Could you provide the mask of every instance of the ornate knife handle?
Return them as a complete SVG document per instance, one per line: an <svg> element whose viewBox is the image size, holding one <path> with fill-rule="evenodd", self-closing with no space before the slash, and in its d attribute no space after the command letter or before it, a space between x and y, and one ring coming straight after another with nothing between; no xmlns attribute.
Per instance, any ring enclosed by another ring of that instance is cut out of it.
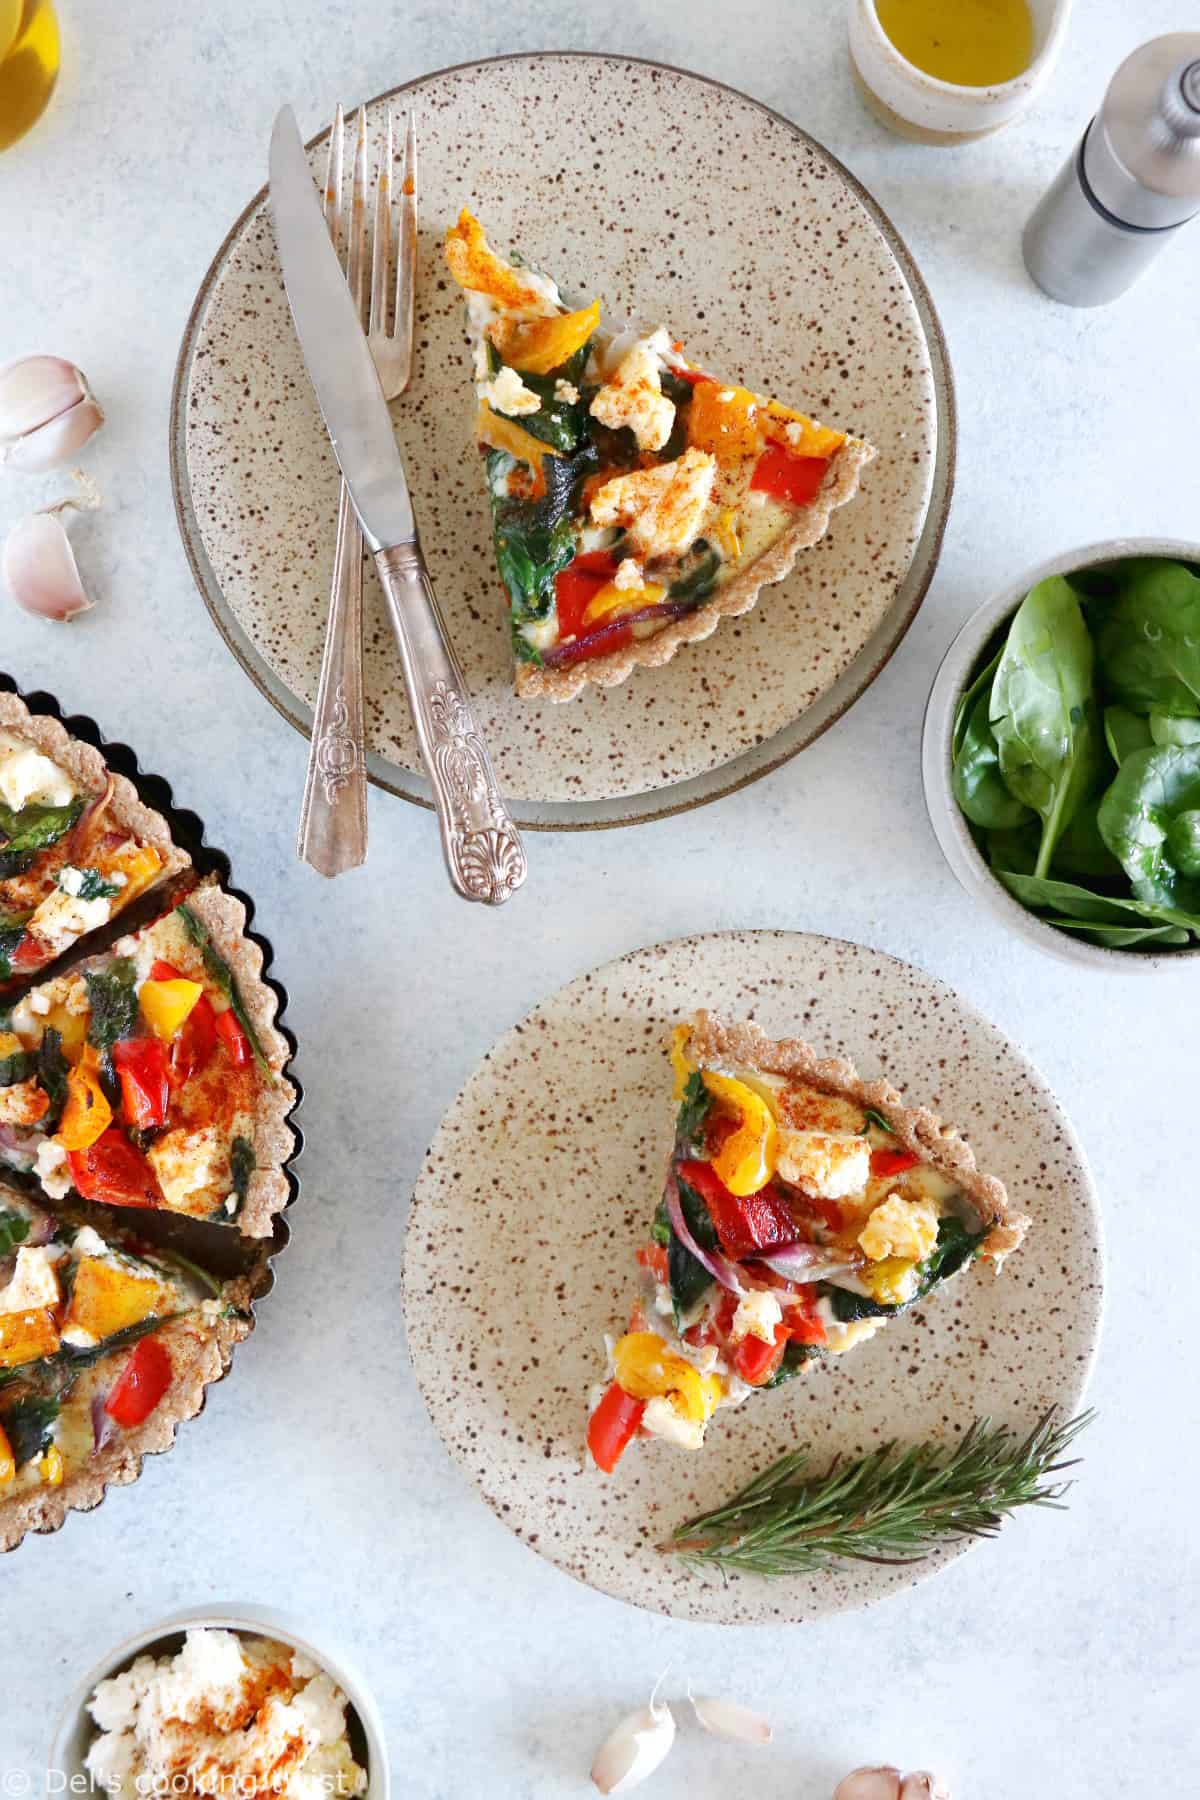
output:
<svg viewBox="0 0 1200 1800"><path fill-rule="evenodd" d="M401 659L420 749L432 784L446 861L452 884L467 900L502 905L525 880L529 869L522 841L500 797L486 746L474 720L462 676L449 643L419 546L416 541L379 550L375 557Z"/></svg>

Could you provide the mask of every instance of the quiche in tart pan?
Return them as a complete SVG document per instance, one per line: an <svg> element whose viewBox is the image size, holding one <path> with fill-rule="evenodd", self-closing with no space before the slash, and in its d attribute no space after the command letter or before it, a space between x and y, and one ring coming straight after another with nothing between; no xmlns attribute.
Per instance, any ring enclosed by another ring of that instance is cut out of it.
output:
<svg viewBox="0 0 1200 1800"><path fill-rule="evenodd" d="M657 1435L687 1449L700 1448L712 1415L802 1372L821 1357L843 1355L979 1260L997 1269L1023 1241L1029 1221L1012 1210L1003 1183L980 1170L970 1146L926 1108L910 1106L886 1080L866 1081L846 1059L823 1059L804 1040L773 1041L753 1022L727 1022L700 1010L675 1032L672 1049L679 1114L665 1185L647 1244L636 1253L643 1284L624 1333L609 1345L609 1380L596 1394L588 1425L588 1445L597 1467L610 1474L635 1435Z"/></svg>
<svg viewBox="0 0 1200 1800"><path fill-rule="evenodd" d="M495 253L476 218L465 210L446 236L448 270L465 292L475 355L477 441L484 458L498 568L509 597L517 694L565 702L589 685L614 686L640 667L662 666L684 645L710 636L722 619L752 609L763 586L785 578L799 553L825 535L833 511L854 499L862 468L876 455L871 445L692 364L666 328L613 330L602 322L600 301L571 311L548 276Z"/></svg>

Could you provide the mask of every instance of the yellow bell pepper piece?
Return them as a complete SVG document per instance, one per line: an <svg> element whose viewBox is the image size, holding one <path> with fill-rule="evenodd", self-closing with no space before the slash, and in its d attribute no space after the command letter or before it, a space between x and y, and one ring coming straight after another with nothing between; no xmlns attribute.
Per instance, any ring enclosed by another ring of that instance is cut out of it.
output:
<svg viewBox="0 0 1200 1800"><path fill-rule="evenodd" d="M99 1082L99 1061L94 1048L87 1045L78 1063L69 1071L67 1079L67 1099L56 1139L66 1151L82 1151L96 1142L112 1122L112 1109Z"/></svg>
<svg viewBox="0 0 1200 1800"><path fill-rule="evenodd" d="M765 437L783 445L796 455L817 458L828 458L846 442L845 434L815 422L805 415L789 408L774 399L763 404L761 422Z"/></svg>
<svg viewBox="0 0 1200 1800"><path fill-rule="evenodd" d="M734 1196L746 1196L757 1192L773 1177L778 1157L778 1134L773 1116L765 1101L746 1084L707 1070L703 1075L704 1085L717 1101L739 1116L738 1128L726 1138L713 1160L714 1170Z"/></svg>
<svg viewBox="0 0 1200 1800"><path fill-rule="evenodd" d="M525 279L519 269L503 261L491 248L478 220L464 207L455 224L447 229L445 241L446 262L452 277L463 289L487 294L502 307L539 314L547 312L550 303L534 284Z"/></svg>
<svg viewBox="0 0 1200 1800"><path fill-rule="evenodd" d="M173 1300L170 1288L152 1277L138 1275L97 1257L85 1256L79 1262L64 1325L75 1327L98 1339L107 1338L167 1309Z"/></svg>
<svg viewBox="0 0 1200 1800"><path fill-rule="evenodd" d="M169 1043L182 1027L203 994L202 984L182 977L163 980L147 979L139 988L139 1003L144 1017L157 1037Z"/></svg>
<svg viewBox="0 0 1200 1800"><path fill-rule="evenodd" d="M660 584L647 582L636 588L623 588L610 581L599 588L584 610L581 623L586 629L606 618L615 617L624 612L634 612L657 604L665 597L666 587Z"/></svg>
<svg viewBox="0 0 1200 1800"><path fill-rule="evenodd" d="M15 1480L16 1472L16 1465L9 1440L2 1426L0 1426L0 1489Z"/></svg>
<svg viewBox="0 0 1200 1800"><path fill-rule="evenodd" d="M586 344L599 325L601 312L599 299L577 312L530 320L499 319L489 328L488 335L506 362L523 374L545 375L562 366Z"/></svg>
<svg viewBox="0 0 1200 1800"><path fill-rule="evenodd" d="M20 1038L15 1034L9 1031L0 1031L0 1059L5 1059L22 1051L24 1047Z"/></svg>
<svg viewBox="0 0 1200 1800"><path fill-rule="evenodd" d="M526 431L515 419L493 412L486 402L480 401L476 424L476 437L481 444L506 451L519 461L529 464L540 473L544 456L559 454L553 448Z"/></svg>
<svg viewBox="0 0 1200 1800"><path fill-rule="evenodd" d="M60 1338L53 1314L48 1308L36 1308L26 1312L0 1314L0 1369L17 1367L55 1353L60 1348Z"/></svg>
<svg viewBox="0 0 1200 1800"><path fill-rule="evenodd" d="M87 1012L71 1013L63 1003L56 1003L44 1019L44 1028L58 1031L60 1038L60 1046L67 1061L71 1063L78 1061L86 1042L88 1016Z"/></svg>
<svg viewBox="0 0 1200 1800"><path fill-rule="evenodd" d="M65 1473L63 1456L56 1445L50 1445L40 1458L38 1466L41 1479L46 1485L57 1486L62 1484Z"/></svg>
<svg viewBox="0 0 1200 1800"><path fill-rule="evenodd" d="M711 1391L711 1377L705 1379L691 1363L671 1352L661 1338L650 1332L631 1332L622 1337L613 1350L616 1381L627 1394L642 1400L669 1395L683 1417L702 1422L710 1416L714 1401Z"/></svg>
<svg viewBox="0 0 1200 1800"><path fill-rule="evenodd" d="M126 875L125 884L121 887L114 904L123 907L152 884L163 865L163 858L153 847L132 845L117 854L102 873L109 874L116 872Z"/></svg>
<svg viewBox="0 0 1200 1800"><path fill-rule="evenodd" d="M859 1272L860 1278L875 1300L884 1305L900 1305L912 1298L918 1285L917 1263L911 1260L897 1257L888 1257Z"/></svg>
<svg viewBox="0 0 1200 1800"><path fill-rule="evenodd" d="M704 381L694 385L688 416L688 446L713 454L720 461L738 460L757 455L762 445L759 417L760 400L756 394L743 388L726 387L715 381Z"/></svg>
<svg viewBox="0 0 1200 1800"><path fill-rule="evenodd" d="M718 541L727 560L735 561L741 556L743 547L742 540L737 528L738 513L731 507L723 510L716 523L713 532Z"/></svg>
<svg viewBox="0 0 1200 1800"><path fill-rule="evenodd" d="M695 1065L688 1059L687 1050L690 1041L691 1031L689 1026L680 1024L673 1029L670 1052L670 1058L675 1077L674 1098L676 1102L682 1101L688 1080L695 1071Z"/></svg>

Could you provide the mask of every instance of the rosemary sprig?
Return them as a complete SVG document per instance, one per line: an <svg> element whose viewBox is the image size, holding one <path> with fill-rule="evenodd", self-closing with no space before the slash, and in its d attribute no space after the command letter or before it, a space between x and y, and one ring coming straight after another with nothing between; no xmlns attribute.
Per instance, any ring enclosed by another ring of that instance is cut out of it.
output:
<svg viewBox="0 0 1200 1800"><path fill-rule="evenodd" d="M808 1574L840 1559L899 1564L914 1561L953 1538L995 1536L1008 1513L1028 1504L1059 1509L1071 1483L1055 1480L1079 1460L1063 1461L1064 1453L1095 1415L1090 1410L1065 1423L1052 1407L1023 1439L1007 1426L993 1426L988 1418L977 1419L955 1446L926 1442L903 1448L892 1441L852 1463L836 1459L823 1474L807 1474L808 1454L803 1449L787 1454L749 1482L730 1502L682 1525L662 1549L695 1565L773 1576Z"/></svg>

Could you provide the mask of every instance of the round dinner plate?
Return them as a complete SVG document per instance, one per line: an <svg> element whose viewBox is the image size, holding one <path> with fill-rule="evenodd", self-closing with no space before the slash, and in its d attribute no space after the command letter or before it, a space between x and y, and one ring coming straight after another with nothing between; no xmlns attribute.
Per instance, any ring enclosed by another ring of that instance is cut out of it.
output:
<svg viewBox="0 0 1200 1800"><path fill-rule="evenodd" d="M420 222L414 382L392 409L427 560L503 788L521 825L557 829L632 823L710 800L763 774L812 741L866 688L903 637L932 575L950 502L954 424L950 374L937 317L911 256L879 206L829 152L783 116L712 80L629 58L566 53L519 55L437 72L381 96L367 107L376 142L388 115L415 111L418 129ZM474 393L461 296L443 268L443 230L465 204L478 214L495 243L547 268L571 297L600 294L611 317L666 319L696 361L870 439L880 451L853 503L835 514L829 532L751 612L659 668L561 707L514 697L506 610L493 558L487 500L471 437ZM318 679L333 555L338 475L287 311L264 191L233 226L201 285L181 346L172 404L172 463L178 518L192 569L213 617L247 674L306 735ZM365 640L368 764L372 779L411 800L429 804L399 669L373 569L368 569ZM326 133L310 147L315 178L323 180ZM645 119L653 117L655 156L647 165Z"/></svg>
<svg viewBox="0 0 1200 1800"><path fill-rule="evenodd" d="M875 950L818 935L751 931L693 937L636 951L566 985L502 1038L477 1068L441 1124L418 1179L406 1237L404 1299L410 1349L419 1385L443 1442L501 1520L544 1557L603 1592L673 1617L720 1622L797 1622L863 1605L916 1583L966 1547L964 1543L909 1566L845 1563L819 1574L785 1580L692 1571L656 1548L690 1517L720 1504L787 1449L809 1446L817 1469L837 1455L856 1457L888 1439L956 1438L978 1414L1029 1429L1048 1406L1077 1410L1097 1347L1102 1303L1102 1240L1096 1195L1080 1145L1043 1078L1007 1039L938 980ZM635 1248L646 1240L673 1131L672 1077L665 1046L670 1027L699 1005L758 1021L773 1035L803 1035L824 1053L848 1055L867 1076L888 1075L913 1103L926 1103L969 1138L984 1169L1000 1176L1034 1228L1000 1277L975 1269L844 1357L716 1417L698 1454L642 1439L607 1478L585 1460L588 1391L604 1376L604 1332L620 1332L636 1289ZM1069 1533L1069 1518L1039 1528Z"/></svg>

